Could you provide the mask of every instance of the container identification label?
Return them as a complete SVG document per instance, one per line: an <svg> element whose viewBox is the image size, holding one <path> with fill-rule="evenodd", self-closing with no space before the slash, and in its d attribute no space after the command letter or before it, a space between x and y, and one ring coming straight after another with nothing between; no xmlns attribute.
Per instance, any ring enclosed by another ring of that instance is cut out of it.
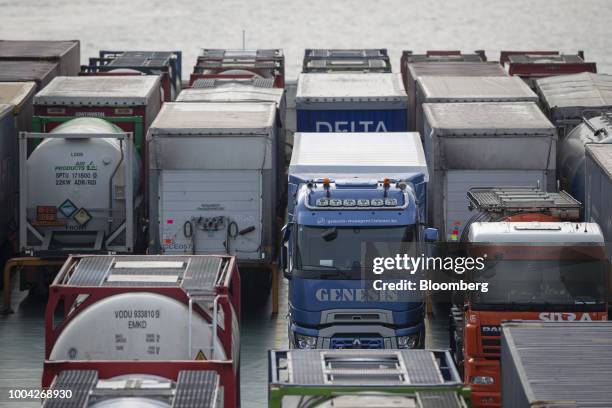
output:
<svg viewBox="0 0 612 408"><path fill-rule="evenodd" d="M56 183L56 185L97 185L98 169L94 161L84 162L86 161L77 161L72 165L62 165L54 167ZM70 156L75 157L83 156L83 153L79 152L73 152Z"/></svg>

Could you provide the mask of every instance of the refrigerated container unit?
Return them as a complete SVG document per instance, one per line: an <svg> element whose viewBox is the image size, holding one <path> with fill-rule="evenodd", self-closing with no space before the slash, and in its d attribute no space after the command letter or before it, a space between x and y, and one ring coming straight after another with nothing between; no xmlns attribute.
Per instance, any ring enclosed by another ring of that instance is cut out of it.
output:
<svg viewBox="0 0 612 408"><path fill-rule="evenodd" d="M77 117L94 117L101 118L118 126L126 132L133 132L134 142L138 151L145 157L144 149L146 145L144 139L148 128L160 110L161 104L160 77L156 76L116 76L108 77L98 76L82 77L57 77L44 89L34 97L34 112L33 127L34 131L44 133L52 131L57 125Z"/></svg>
<svg viewBox="0 0 612 408"><path fill-rule="evenodd" d="M399 74L387 73L372 73L367 75L355 73L338 73L320 74L306 73L299 74L296 97L297 132L406 132L408 127L407 118L408 99L401 81Z"/></svg>
<svg viewBox="0 0 612 408"><path fill-rule="evenodd" d="M174 101L181 90L182 60L182 51L109 51L101 50L98 57L89 59L89 64L82 67L80 75L161 75L162 99L167 102Z"/></svg>
<svg viewBox="0 0 612 408"><path fill-rule="evenodd" d="M141 186L141 164L133 145L132 137L116 126L98 118L77 118L63 124L46 134L22 132L19 137L19 252L30 256L53 257L64 257L71 253L134 253L138 240L138 229L136 225L142 205ZM38 139L45 137L28 156L31 139Z"/></svg>
<svg viewBox="0 0 612 408"><path fill-rule="evenodd" d="M504 65L510 75L516 75L522 78L530 87L535 88L535 80L546 77L579 73L586 72L597 73L596 63L585 62L582 54L539 54L527 53L523 54L517 53L507 55L507 61Z"/></svg>
<svg viewBox="0 0 612 408"><path fill-rule="evenodd" d="M73 76L78 75L80 68L80 44L79 40L59 41L0 40L0 60L7 61L29 61L50 62L58 64L58 75L67 76Z"/></svg>
<svg viewBox="0 0 612 408"><path fill-rule="evenodd" d="M497 62L415 62L413 63L402 64L402 75L404 86L408 95L408 122L410 131L416 131L417 99L417 81L420 76L459 76L463 77L467 76L488 77L507 77L508 75L502 67Z"/></svg>
<svg viewBox="0 0 612 408"><path fill-rule="evenodd" d="M94 256L78 255L69 257L62 267L50 288L49 299L45 313L45 357L42 382L43 387L48 387L63 370L100 370L105 378L138 374L145 374L174 379L180 370L212 370L219 374L225 408L239 407L238 396L240 325L240 278L233 256L189 256L121 255Z"/></svg>
<svg viewBox="0 0 612 408"><path fill-rule="evenodd" d="M573 322L569 321L555 322L543 322L508 322L502 324L501 366L502 370L502 404L503 408L580 407L605 407L610 405L612 384L612 348L609 343L612 338L612 322ZM564 321L572 317L563 317Z"/></svg>
<svg viewBox="0 0 612 408"><path fill-rule="evenodd" d="M392 71L387 49L306 49L303 61L302 69L302 73L352 72L369 73L373 72L384 73L389 73Z"/></svg>
<svg viewBox="0 0 612 408"><path fill-rule="evenodd" d="M422 104L427 103L498 102L538 102L537 96L519 77L453 76L419 76L417 80L416 117L417 130L424 136L423 121L423 113Z"/></svg>
<svg viewBox="0 0 612 408"><path fill-rule="evenodd" d="M534 102L498 102L494 103L445 103L423 104L425 152L430 176L428 187L428 225L438 228L442 239L452 240L459 236L470 216L467 197L468 190L473 187L538 186L544 191L556 191L556 130Z"/></svg>
<svg viewBox="0 0 612 408"><path fill-rule="evenodd" d="M469 389L465 388L450 353L444 350L272 350L268 352L268 371L269 375L268 408L292 408L303 406L323 408L330 407L364 407L467 408L466 399L469 399Z"/></svg>
<svg viewBox="0 0 612 408"><path fill-rule="evenodd" d="M149 131L147 141L150 154L148 163L149 179L149 202L150 234L149 249L152 253L167 254L210 254L227 253L236 256L240 265L269 267L276 258L276 244L279 227L277 219L279 200L277 180L279 167L276 107L273 103L181 103L165 103Z"/></svg>
<svg viewBox="0 0 612 408"><path fill-rule="evenodd" d="M612 242L612 208L610 204L612 201L612 144L586 144L586 158L584 163L585 169L585 199L584 203L585 215L585 220L598 223L602 231L609 249ZM612 251L609 250L609 255L612 259Z"/></svg>
<svg viewBox="0 0 612 408"><path fill-rule="evenodd" d="M0 82L35 82L37 91L41 90L49 84L51 80L59 75L59 68L58 64L54 62L38 61L8 61L0 60Z"/></svg>
<svg viewBox="0 0 612 408"><path fill-rule="evenodd" d="M576 125L582 123L582 118L596 116L602 112L612 112L612 75L587 73L571 74L540 79L536 80L536 91L539 95L541 104L544 111L557 128L560 142Z"/></svg>
<svg viewBox="0 0 612 408"><path fill-rule="evenodd" d="M50 396L42 401L42 408L114 408L129 407L152 408L223 408L223 395L220 391L220 381L219 374L193 363L167 362L163 375L149 374L150 370L139 363L134 364L143 372L127 374L115 369L106 362L89 369L62 370L54 379L48 391ZM70 391L71 398L65 398Z"/></svg>
<svg viewBox="0 0 612 408"><path fill-rule="evenodd" d="M219 49L203 49L201 54L198 58L189 82L190 86L198 79L207 78L217 78L240 79L251 78L255 77L262 78L273 78L275 87L281 88L285 88L285 61L282 49L255 49L251 50Z"/></svg>
<svg viewBox="0 0 612 408"><path fill-rule="evenodd" d="M577 199L584 204L586 199L585 192L585 149L588 144L612 144L612 113L610 113L588 119L584 118L580 124L573 128L565 138L559 142L558 153L558 170L560 183L560 187L569 192Z"/></svg>
<svg viewBox="0 0 612 408"><path fill-rule="evenodd" d="M8 241L11 231L16 229L17 195L17 181L15 175L15 171L17 159L16 152L16 144L17 134L16 123L14 115L14 105L4 104L0 104L0 208L3 208L0 212L0 247L3 247Z"/></svg>

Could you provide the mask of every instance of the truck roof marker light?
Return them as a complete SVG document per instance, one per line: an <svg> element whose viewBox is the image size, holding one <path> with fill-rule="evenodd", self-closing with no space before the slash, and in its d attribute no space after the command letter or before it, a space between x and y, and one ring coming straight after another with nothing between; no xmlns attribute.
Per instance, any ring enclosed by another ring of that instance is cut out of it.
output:
<svg viewBox="0 0 612 408"><path fill-rule="evenodd" d="M326 191L326 196L329 197L330 197L330 179L327 177L326 176L323 180L323 184L324 188Z"/></svg>
<svg viewBox="0 0 612 408"><path fill-rule="evenodd" d="M388 190L390 187L390 179L388 178L384 178L383 182L384 192L384 197L386 198L388 194Z"/></svg>

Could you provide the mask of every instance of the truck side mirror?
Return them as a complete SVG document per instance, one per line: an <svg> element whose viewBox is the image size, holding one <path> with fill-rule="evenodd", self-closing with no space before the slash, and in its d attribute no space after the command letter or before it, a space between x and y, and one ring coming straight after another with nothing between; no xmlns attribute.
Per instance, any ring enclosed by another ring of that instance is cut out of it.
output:
<svg viewBox="0 0 612 408"><path fill-rule="evenodd" d="M438 229L434 228L426 228L424 231L424 238L425 242L437 242L438 240Z"/></svg>
<svg viewBox="0 0 612 408"><path fill-rule="evenodd" d="M283 272L283 276L287 279L291 279L291 273L287 270L288 262L288 250L287 246L283 243L281 246L280 257L280 266Z"/></svg>
<svg viewBox="0 0 612 408"><path fill-rule="evenodd" d="M282 271L285 278L290 279L292 274L287 270L288 264L288 252L287 243L290 237L291 231L291 224L285 224L281 230L281 237L280 263L280 267Z"/></svg>

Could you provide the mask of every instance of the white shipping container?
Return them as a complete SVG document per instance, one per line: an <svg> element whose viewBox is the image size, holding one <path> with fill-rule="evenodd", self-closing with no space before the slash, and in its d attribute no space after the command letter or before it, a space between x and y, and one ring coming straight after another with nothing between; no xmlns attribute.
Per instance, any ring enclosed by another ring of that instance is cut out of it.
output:
<svg viewBox="0 0 612 408"><path fill-rule="evenodd" d="M149 130L147 140L149 151L149 203L151 226L150 248L153 253L174 254L215 254L224 253L235 254L240 262L268 263L274 258L278 195L277 176L279 160L277 150L276 106L272 103L194 103L166 103Z"/></svg>
<svg viewBox="0 0 612 408"><path fill-rule="evenodd" d="M422 104L427 103L484 102L538 102L537 96L520 77L488 76L420 76L417 80L416 119L417 131L423 133L423 115Z"/></svg>
<svg viewBox="0 0 612 408"><path fill-rule="evenodd" d="M514 186L540 186L544 191L556 189L556 133L554 127L533 102L507 102L503 103L436 103L423 105L425 122L424 127L425 153L429 170L430 180L428 187L428 224L439 229L444 239L451 239L451 233L456 230L458 237L469 218L467 192L471 187Z"/></svg>

